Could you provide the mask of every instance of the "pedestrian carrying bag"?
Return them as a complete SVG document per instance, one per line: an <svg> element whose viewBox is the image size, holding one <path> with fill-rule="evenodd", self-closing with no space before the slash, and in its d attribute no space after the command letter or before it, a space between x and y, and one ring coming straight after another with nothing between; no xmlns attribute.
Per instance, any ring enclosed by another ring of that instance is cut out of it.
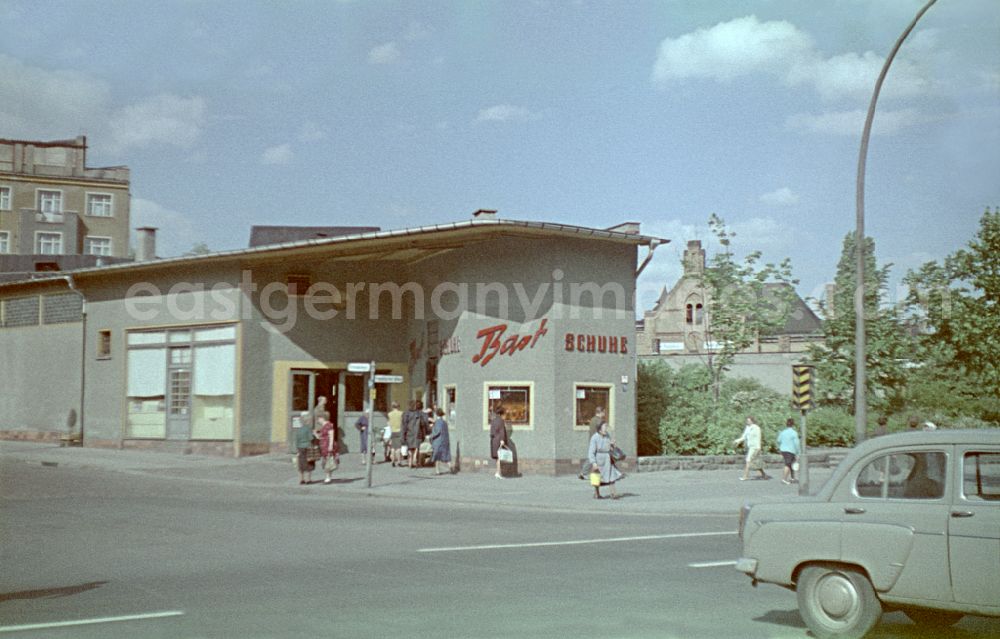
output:
<svg viewBox="0 0 1000 639"><path fill-rule="evenodd" d="M513 454L511 450L505 446L498 449L498 460L502 463L513 463Z"/></svg>

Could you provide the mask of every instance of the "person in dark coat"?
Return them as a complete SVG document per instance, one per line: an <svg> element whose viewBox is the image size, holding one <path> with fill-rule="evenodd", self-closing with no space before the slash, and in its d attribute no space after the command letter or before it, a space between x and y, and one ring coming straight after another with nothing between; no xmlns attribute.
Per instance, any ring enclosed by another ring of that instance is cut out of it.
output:
<svg viewBox="0 0 1000 639"><path fill-rule="evenodd" d="M498 480L503 478L501 471L501 465L498 456L499 448L505 445L507 437L506 425L504 420L505 408L501 406L496 409L490 423L490 437L491 457L497 461L497 468L495 476Z"/></svg>
<svg viewBox="0 0 1000 639"><path fill-rule="evenodd" d="M407 466L411 465L411 457L410 452L414 449L417 444L417 434L415 430L414 413L415 401L411 401L408 406L402 417L401 440L401 447L406 447Z"/></svg>
<svg viewBox="0 0 1000 639"><path fill-rule="evenodd" d="M449 430L448 425L444 418L444 411L439 407L436 412L437 418L434 423L430 438L432 446L432 453L431 460L435 465L435 474L444 474L440 469L440 464L445 463L444 469L448 470L448 464L451 460Z"/></svg>

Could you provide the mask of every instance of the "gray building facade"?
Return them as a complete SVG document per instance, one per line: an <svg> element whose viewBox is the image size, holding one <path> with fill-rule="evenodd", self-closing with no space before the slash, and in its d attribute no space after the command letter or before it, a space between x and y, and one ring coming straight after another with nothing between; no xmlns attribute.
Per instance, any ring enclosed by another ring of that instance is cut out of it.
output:
<svg viewBox="0 0 1000 639"><path fill-rule="evenodd" d="M445 410L463 469L490 468L488 422L490 412L504 405L521 472L554 474L576 472L589 442L588 422L598 406L606 408L617 441L634 459L636 341L634 291L639 248L662 241L639 234L633 226L602 229L500 219L485 210L471 221L413 229L365 232L205 255L82 269L49 278L0 284L0 363L5 378L18 380L0 402L0 436L37 439L58 437L75 423L86 446L158 448L240 456L287 450L298 417L324 395L348 451L359 449L354 422L371 400L377 427L384 425L390 405L418 400ZM349 373L348 364L374 361L377 374L395 376L368 392L365 376Z"/></svg>

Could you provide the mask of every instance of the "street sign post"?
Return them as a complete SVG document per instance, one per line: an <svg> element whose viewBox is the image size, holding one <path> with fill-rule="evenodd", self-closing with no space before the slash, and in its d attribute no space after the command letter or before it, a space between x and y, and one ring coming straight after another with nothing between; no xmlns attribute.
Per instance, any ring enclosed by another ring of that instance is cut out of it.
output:
<svg viewBox="0 0 1000 639"><path fill-rule="evenodd" d="M374 460L374 454L373 407L376 395L375 384L375 372L376 368L374 360L373 362L357 365L367 368L364 372L368 373L368 382L369 396L367 408L368 430L366 441L367 441L367 450L362 450L363 458L367 459L367 487L371 489ZM356 364L348 364L348 371Z"/></svg>
<svg viewBox="0 0 1000 639"><path fill-rule="evenodd" d="M366 373L370 372L373 368L374 364L365 362L352 362L347 364L347 371L350 373Z"/></svg>
<svg viewBox="0 0 1000 639"><path fill-rule="evenodd" d="M374 377L374 383L379 384L398 384L403 382L403 375L380 374L376 374Z"/></svg>
<svg viewBox="0 0 1000 639"><path fill-rule="evenodd" d="M797 474L800 495L808 495L809 487L809 474L807 448L807 412L814 407L813 398L813 367L808 365L792 365L793 381L793 403L801 412L800 441L799 470Z"/></svg>

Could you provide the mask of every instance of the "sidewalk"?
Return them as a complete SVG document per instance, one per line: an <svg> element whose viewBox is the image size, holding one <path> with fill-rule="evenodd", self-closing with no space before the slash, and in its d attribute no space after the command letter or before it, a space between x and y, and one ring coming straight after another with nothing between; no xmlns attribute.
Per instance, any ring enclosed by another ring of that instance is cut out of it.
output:
<svg viewBox="0 0 1000 639"><path fill-rule="evenodd" d="M22 463L75 468L87 468L188 481L237 485L250 488L277 489L314 497L345 495L356 497L392 498L554 510L639 515L690 514L731 514L735 519L744 501L792 500L798 497L798 486L782 484L780 466L767 467L772 479L739 482L739 470L686 470L631 473L617 485L622 500L593 500L590 485L574 476L562 477L530 476L499 480L484 471L435 476L433 468L394 468L388 463L377 463L373 470L373 486L368 489L366 470L358 454L345 455L331 485L322 484L323 472L313 472L314 484L301 487L291 455L278 454L241 458L223 458L145 451L69 447L33 442L0 441L0 464ZM810 471L810 492L815 493L833 470L813 467Z"/></svg>

